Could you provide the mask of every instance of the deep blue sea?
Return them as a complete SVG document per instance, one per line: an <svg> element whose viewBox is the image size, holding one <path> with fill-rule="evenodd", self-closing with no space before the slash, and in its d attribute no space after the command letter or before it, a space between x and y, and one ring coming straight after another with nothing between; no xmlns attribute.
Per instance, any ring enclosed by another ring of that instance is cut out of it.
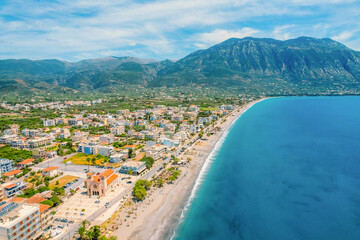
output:
<svg viewBox="0 0 360 240"><path fill-rule="evenodd" d="M231 129L217 154L213 160L182 222L178 228L174 240L207 240L211 239L224 240L238 239L255 240L360 240L360 97L294 97L269 99L255 105L239 118Z"/></svg>

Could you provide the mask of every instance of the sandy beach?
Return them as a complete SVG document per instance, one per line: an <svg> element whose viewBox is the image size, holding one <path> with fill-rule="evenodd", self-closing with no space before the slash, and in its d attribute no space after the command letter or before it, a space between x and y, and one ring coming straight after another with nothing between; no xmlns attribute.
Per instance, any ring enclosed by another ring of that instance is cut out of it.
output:
<svg viewBox="0 0 360 240"><path fill-rule="evenodd" d="M215 134L211 136L205 141L199 140L189 149L184 157L189 157L193 160L186 166L179 167L182 172L180 177L172 184L166 184L161 188L153 187L146 199L139 203L133 203L122 208L117 216L115 221L118 229L113 232L112 236L117 236L118 240L123 240L127 239L136 240L147 240L170 239L173 235L176 228L181 218L182 213L185 206L189 201L190 197L202 168L206 168L206 164L204 164L217 143L221 137L228 129L245 111L258 102L264 99L253 101L236 109L233 113L228 115L226 121L220 120L216 126L222 129Z"/></svg>

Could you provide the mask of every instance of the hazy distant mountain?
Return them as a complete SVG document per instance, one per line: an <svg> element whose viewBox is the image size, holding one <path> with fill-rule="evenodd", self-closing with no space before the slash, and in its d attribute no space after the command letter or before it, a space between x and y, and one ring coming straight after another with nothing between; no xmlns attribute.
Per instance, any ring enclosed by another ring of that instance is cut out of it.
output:
<svg viewBox="0 0 360 240"><path fill-rule="evenodd" d="M339 43L330 39L318 39L305 37L283 41L271 39L248 38L238 39L233 38L204 50L197 51L176 62L141 59L130 57L113 57L85 60L76 63L72 63L55 60L32 61L28 60L0 60L0 84L7 87L11 86L14 91L25 84L32 84L33 88L36 84L43 83L41 87L55 86L82 91L114 91L127 85L135 85L151 87L201 86L235 90L241 93L272 94L284 95L289 94L310 94L355 93L359 92L360 72L360 52L354 51Z"/></svg>

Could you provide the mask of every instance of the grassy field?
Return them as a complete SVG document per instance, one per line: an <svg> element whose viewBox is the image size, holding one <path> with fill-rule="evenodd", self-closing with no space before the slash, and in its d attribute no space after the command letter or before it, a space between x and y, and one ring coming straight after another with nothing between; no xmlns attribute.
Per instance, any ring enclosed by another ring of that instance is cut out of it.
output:
<svg viewBox="0 0 360 240"><path fill-rule="evenodd" d="M81 153L77 153L77 154L63 161L65 162L69 162L70 160L72 164L80 165L97 165L101 166L118 167L121 165L117 163L112 163L106 162L105 157L100 157L93 155ZM91 163L91 159L96 158L95 159L95 164ZM90 160L90 162L86 161L88 157Z"/></svg>
<svg viewBox="0 0 360 240"><path fill-rule="evenodd" d="M218 108L200 108L201 111L213 111L220 110Z"/></svg>
<svg viewBox="0 0 360 240"><path fill-rule="evenodd" d="M49 188L52 189L56 187L61 187L65 185L70 182L75 181L73 180L80 178L78 177L73 176L69 175L67 175L60 178L61 179L54 180L49 184ZM57 186L56 183L58 180L59 184Z"/></svg>
<svg viewBox="0 0 360 240"><path fill-rule="evenodd" d="M102 164L103 161L104 163L104 158L99 158L97 159L96 156L88 154L81 153L77 153L77 154L65 160L64 162L69 162L70 160L72 164L83 165L94 165L90 160L90 162L87 161L87 158L91 159L94 158L96 159L95 161L95 165L103 165Z"/></svg>

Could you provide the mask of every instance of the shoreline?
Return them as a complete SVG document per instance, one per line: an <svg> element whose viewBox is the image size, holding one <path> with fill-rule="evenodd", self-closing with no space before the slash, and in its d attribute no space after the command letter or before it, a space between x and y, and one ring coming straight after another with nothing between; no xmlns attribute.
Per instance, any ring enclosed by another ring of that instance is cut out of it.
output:
<svg viewBox="0 0 360 240"><path fill-rule="evenodd" d="M188 167L181 167L182 173L179 179L173 184L169 184L159 189L153 190L143 202L135 205L132 209L136 212L133 218L127 218L132 221L129 225L121 224L117 230L112 234L118 237L118 240L127 239L137 240L148 239L152 240L165 239L173 239L175 235L176 230L181 223L197 192L212 162L215 158L231 128L242 115L255 104L268 98L263 98L248 103L238 108L228 115L225 123L221 121L215 125L222 129L214 135L210 136L207 141L201 141L190 148L195 153L194 158Z"/></svg>

